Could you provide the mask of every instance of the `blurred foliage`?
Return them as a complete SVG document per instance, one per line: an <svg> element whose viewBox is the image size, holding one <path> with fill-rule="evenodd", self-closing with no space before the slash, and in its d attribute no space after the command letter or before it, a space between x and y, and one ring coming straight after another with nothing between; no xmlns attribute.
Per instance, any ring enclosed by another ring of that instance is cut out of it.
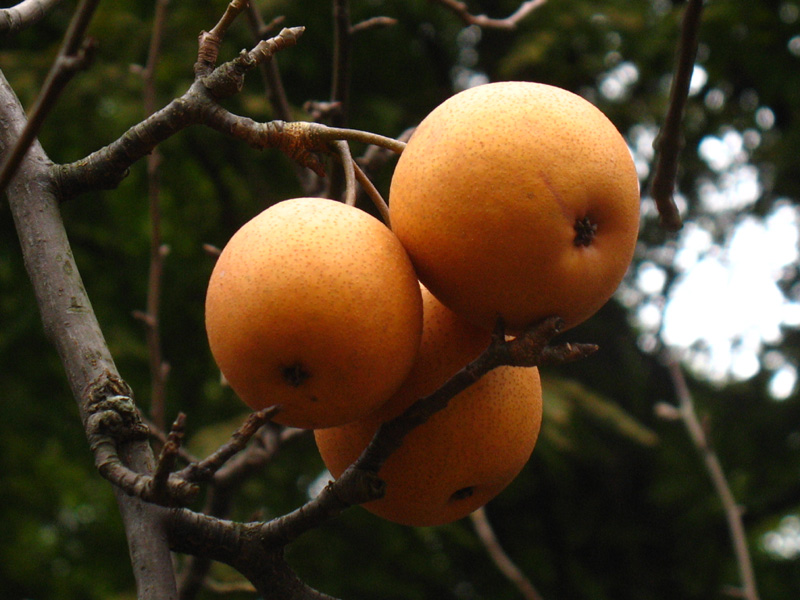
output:
<svg viewBox="0 0 800 600"><path fill-rule="evenodd" d="M515 482L487 508L503 546L547 599L623 600L719 598L738 580L723 514L697 454L680 423L661 421L652 414L656 401L675 402L671 381L656 355L643 352L625 308L613 301L589 322L564 334L564 339L597 342L602 350L587 361L546 371L547 404L542 436L529 464ZM639 126L657 127L665 109L682 5L668 0L552 0L533 13L514 32L467 29L451 12L428 0L375 0L350 3L353 23L381 14L398 19L396 26L364 30L353 39L350 126L396 137L471 78L536 80L578 91L599 105L626 135ZM4 597L59 600L134 597L127 549L111 489L96 474L58 358L44 336L6 205L0 203L0 510L0 575ZM202 454L232 431L245 415L243 407L220 382L207 347L203 325L203 297L213 260L201 248L206 243L222 246L240 224L270 204L302 193L288 160L276 152L255 150L197 126L163 143L160 176L164 240L171 250L165 264L162 319L163 352L170 364L167 415L187 412L190 448ZM788 50L800 32L797 1L708 2L699 58L709 80L690 102L680 183L692 218L709 218L697 201L697 179L712 175L696 149L705 136L757 127L757 108L768 106L776 119L750 157L762 176L763 192L749 211L764 215L778 198L800 199L799 53ZM309 584L350 600L440 598L510 600L520 595L494 568L467 520L439 528L415 529L391 525L358 508L291 545L287 558ZM767 552L761 540L787 515L800 510L800 404L795 397L778 403L767 395L764 374L725 387L693 380L692 389L738 500L743 504L761 595L772 600L794 600L800 587L800 560L778 558ZM149 240L146 173L142 162L116 190L88 194L65 204L63 213L83 278L118 366L146 411L149 403L149 375L143 327L131 314L145 306ZM94 65L72 81L39 136L47 152L58 163L76 160L110 142L143 117L141 67L147 55L155 3L121 0L102 3L90 29L99 46ZM284 25L307 27L299 45L276 56L296 118L305 118L303 102L330 98L333 25L330 2L255 1L266 21L284 15ZM299 506L324 470L309 436L291 441L273 463L240 491L235 517L274 516ZM227 2L171 2L156 82L161 104L185 91L192 81L198 33L215 25ZM33 28L0 41L0 66L26 107L34 101L76 3L65 2ZM225 102L231 110L263 121L273 117L260 76L253 72L241 94ZM624 63L634 64L637 75L620 96L601 93L608 74ZM501 18L517 9L517 0L469 1L471 11ZM254 43L243 18L222 45L223 59ZM642 243L652 249L669 240L650 217L643 222ZM781 351L798 359L799 337L787 333ZM723 237L739 216L725 215L715 233ZM222 567L213 573L218 582L237 579ZM386 192L391 162L376 177ZM704 101L715 89L726 99L719 105Z"/></svg>

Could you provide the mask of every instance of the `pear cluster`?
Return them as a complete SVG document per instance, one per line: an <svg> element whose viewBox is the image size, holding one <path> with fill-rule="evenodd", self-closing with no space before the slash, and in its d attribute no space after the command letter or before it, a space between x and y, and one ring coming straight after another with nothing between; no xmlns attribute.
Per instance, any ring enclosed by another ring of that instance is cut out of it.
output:
<svg viewBox="0 0 800 600"><path fill-rule="evenodd" d="M392 230L360 209L330 200L306 197L283 201L260 213L235 233L221 253L210 278L206 300L206 327L212 356L235 393L253 410L279 404L276 422L313 430L321 457L335 478L357 459L381 425L433 391L487 348L498 316L514 335L548 316L561 316L569 328L589 318L612 296L630 264L638 234L639 204L638 178L625 141L605 115L586 100L565 90L528 81L486 84L457 94L433 110L417 127L395 167L389 197ZM462 518L492 499L514 479L529 459L539 433L542 416L542 388L537 368L499 367L451 400L447 407L410 432L378 473L386 483L386 496L363 506L384 519L412 526L438 525Z"/></svg>

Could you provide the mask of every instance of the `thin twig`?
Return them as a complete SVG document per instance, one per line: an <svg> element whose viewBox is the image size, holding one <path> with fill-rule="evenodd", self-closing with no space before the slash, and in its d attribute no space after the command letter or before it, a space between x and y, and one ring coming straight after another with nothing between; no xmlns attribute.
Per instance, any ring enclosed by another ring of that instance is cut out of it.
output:
<svg viewBox="0 0 800 600"><path fill-rule="evenodd" d="M292 120L292 111L279 72L277 60L273 58L273 60L260 64L260 69L272 108L276 118L287 121ZM248 23L254 38L258 41L262 41L271 30L273 25L283 21L282 16L275 20L269 26L265 23L260 13L251 1L247 8Z"/></svg>
<svg viewBox="0 0 800 600"><path fill-rule="evenodd" d="M151 384L150 415L157 428L164 430L166 422L165 411L166 379L169 367L162 357L160 322L160 307L163 267L164 260L169 251L169 247L162 243L159 167L161 160L160 150L157 145L146 158L150 225L150 265L149 269L145 317L144 319L150 367ZM147 118L157 110L155 79L156 69L160 56L167 11L169 0L156 0L155 16L146 65L142 72L144 113Z"/></svg>
<svg viewBox="0 0 800 600"><path fill-rule="evenodd" d="M491 18L485 15L471 15L466 4L457 0L436 0L441 4L453 11L466 25L476 25L480 27L508 30L516 29L519 22L539 7L545 4L546 0L528 0L522 3L513 14L503 19L497 19Z"/></svg>
<svg viewBox="0 0 800 600"><path fill-rule="evenodd" d="M61 92L72 77L80 70L84 69L89 63L94 45L93 41L84 37L89 24L100 0L82 0L71 21L61 47L29 116L24 128L0 168L0 195L4 192L31 145L36 138L46 116L52 108Z"/></svg>
<svg viewBox="0 0 800 600"><path fill-rule="evenodd" d="M328 105L337 108L328 113L328 124L339 127L345 126L349 118L350 92L352 75L351 70L351 26L349 0L333 0L332 4L333 16L333 41L331 74L331 90ZM330 198L338 198L346 193L346 184L340 170L333 170L331 174L325 181L325 195Z"/></svg>
<svg viewBox="0 0 800 600"><path fill-rule="evenodd" d="M381 16L376 16L352 25L350 28L350 34L354 35L363 31L380 27L385 27L397 25L397 19L391 17Z"/></svg>
<svg viewBox="0 0 800 600"><path fill-rule="evenodd" d="M8 33L13 34L33 25L45 16L52 8L58 4L61 0L25 0L12 7L6 8L0 10L0 33Z"/></svg>
<svg viewBox="0 0 800 600"><path fill-rule="evenodd" d="M180 479L191 482L207 481L232 457L243 449L260 428L265 424L280 410L280 406L272 406L250 414L241 427L233 433L230 440L216 451L200 462L192 464L176 474Z"/></svg>
<svg viewBox="0 0 800 600"><path fill-rule="evenodd" d="M346 128L328 127L318 124L313 125L318 125L317 130L319 134L328 139L338 139L374 145L386 148L397 154L401 154L406 147L406 143L400 140L384 136L370 132Z"/></svg>
<svg viewBox="0 0 800 600"><path fill-rule="evenodd" d="M197 71L197 80L201 81L215 99L219 100L227 98L239 92L244 84L244 77L247 72L261 64L270 60L278 51L295 45L305 30L303 26L284 28L275 36L257 43L254 48L249 51L242 51L237 58L227 62L212 70L210 66Z"/></svg>
<svg viewBox="0 0 800 600"><path fill-rule="evenodd" d="M303 121L274 121L259 123L249 118L236 115L220 107L216 107L213 113L209 113L204 124L226 134L239 138L255 148L272 148L280 150L292 159L303 166L311 169L320 176L324 176L324 169L317 154L330 152L330 145L337 140L341 140L380 145L400 154L405 147L405 143L395 139L364 131L344 128L329 127L319 123Z"/></svg>
<svg viewBox="0 0 800 600"><path fill-rule="evenodd" d="M248 5L248 0L231 0L219 22L208 32L204 31L200 34L198 42L198 57L194 69L197 78L207 75L213 70L216 65L219 53L220 46L228 29L235 20Z"/></svg>
<svg viewBox="0 0 800 600"><path fill-rule="evenodd" d="M351 26L349 10L349 0L333 0L334 43L333 52L332 78L330 102L340 104L341 110L332 114L332 126L342 126L346 123L349 105L350 85Z"/></svg>
<svg viewBox="0 0 800 600"><path fill-rule="evenodd" d="M389 207L385 200L369 178L360 167L356 161L353 164L356 178L361 186L372 201L374 205L379 212L383 220L387 227L391 228L391 221Z"/></svg>
<svg viewBox="0 0 800 600"><path fill-rule="evenodd" d="M344 203L354 207L356 203L356 174L355 170L356 166L351 153L347 141L338 140L331 143L336 149L341 161L345 177L345 196Z"/></svg>
<svg viewBox="0 0 800 600"><path fill-rule="evenodd" d="M538 592L531 582L507 554L500 543L487 517L485 508L482 507L471 513L470 518L476 532L492 560L501 572L519 591L525 600L543 600L543 596Z"/></svg>
<svg viewBox="0 0 800 600"><path fill-rule="evenodd" d="M254 585L248 581L228 582L222 582L206 578L204 581L204 585L208 590L217 595L238 594L246 593L251 595L256 593L257 591Z"/></svg>
<svg viewBox="0 0 800 600"><path fill-rule="evenodd" d="M670 231L676 231L682 227L681 216L673 198L676 182L680 152L683 146L682 121L688 99L689 89L698 47L698 35L704 0L689 0L684 10L680 40L676 56L675 72L673 77L669 104L664 123L653 145L658 153L657 163L651 186L651 194L658 208L662 227Z"/></svg>
<svg viewBox="0 0 800 600"><path fill-rule="evenodd" d="M168 498L169 494L168 484L170 476L174 469L184 437L186 416L184 413L180 413L174 422L159 455L153 475L153 488L155 496L161 498Z"/></svg>
<svg viewBox="0 0 800 600"><path fill-rule="evenodd" d="M141 419L143 424L147 427L149 436L152 440L156 440L161 447L168 441L168 434L158 427L151 421L142 414ZM181 459L187 463L198 462L200 459L188 451L183 445L178 448L178 453Z"/></svg>
<svg viewBox="0 0 800 600"><path fill-rule="evenodd" d="M390 210L386 201L373 184L371 177L397 153L385 146L369 145L365 150L362 156L356 160L356 175L363 190L369 197L378 210L385 224L391 228ZM416 127L405 129L396 140L401 145L405 145Z"/></svg>
<svg viewBox="0 0 800 600"><path fill-rule="evenodd" d="M259 68L270 104L275 118L285 121L293 120L292 109L287 96L276 57L271 60L260 63ZM258 41L265 39L272 32L275 27L284 21L284 17L276 17L267 25L253 2L249 2L247 10L248 23L254 38ZM306 194L312 195L319 186L319 180L312 173L293 162L297 179Z"/></svg>
<svg viewBox="0 0 800 600"><path fill-rule="evenodd" d="M741 580L741 596L747 600L759 600L752 563L748 548L746 534L742 519L742 510L732 493L717 455L711 447L703 427L695 411L694 402L682 369L677 360L670 358L667 363L678 401L678 410L693 443L699 452L711 479L714 488L722 504L726 518Z"/></svg>

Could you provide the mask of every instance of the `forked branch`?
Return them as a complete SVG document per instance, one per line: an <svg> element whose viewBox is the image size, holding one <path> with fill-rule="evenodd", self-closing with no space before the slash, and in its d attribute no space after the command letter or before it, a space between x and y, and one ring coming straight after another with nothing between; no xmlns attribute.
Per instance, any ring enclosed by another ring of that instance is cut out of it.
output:
<svg viewBox="0 0 800 600"><path fill-rule="evenodd" d="M128 130L117 140L84 158L73 163L55 166L58 187L62 197L70 197L91 190L115 188L127 175L131 166L148 155L161 143L188 127L201 124L233 137L240 139L257 148L274 148L282 151L295 161L320 175L324 175L322 164L316 154L332 152L332 142L339 140L352 141L384 147L396 153L401 153L405 146L404 142L373 133L351 129L328 127L319 123L274 121L263 123L233 114L221 107L217 101L239 91L247 71L272 58L274 53L295 43L302 32L302 28L282 29L277 36L258 43L253 50L240 54L237 58L218 67L209 74L195 81L188 91Z"/></svg>
<svg viewBox="0 0 800 600"><path fill-rule="evenodd" d="M504 365L531 367L550 363L574 360L591 355L598 347L592 344L550 345L550 341L560 332L564 322L557 318L543 320L516 339L506 340L501 322L494 334L491 344L479 357L456 374L435 392L419 400L398 417L380 427L360 458L344 472L338 480L329 483L318 496L291 513L266 522L240 523L182 509L173 512L169 535L173 550L192 555L202 556L229 564L245 576L263 593L268 590L272 599L310 599L329 598L299 582L283 560L283 548L299 536L338 516L349 507L379 498L384 494L385 486L379 475L381 466L412 429L423 423L438 411L444 409L454 397L492 369Z"/></svg>
<svg viewBox="0 0 800 600"><path fill-rule="evenodd" d="M516 11L509 16L501 19L491 18L486 15L474 15L470 13L466 4L458 0L436 0L441 4L453 11L465 24L497 29L512 30L517 28L519 22L539 7L545 4L546 0L528 0L524 2L518 7Z"/></svg>
<svg viewBox="0 0 800 600"><path fill-rule="evenodd" d="M563 329L563 320L554 317L546 319L533 326L517 338L505 339L503 321L499 320L490 345L482 354L454 375L438 389L431 394L418 400L399 416L381 425L370 443L357 460L335 481L326 486L318 496L296 511L264 524L260 534L267 545L285 544L305 532L336 516L350 506L378 499L384 494L385 486L378 473L390 455L400 447L407 434L416 427L424 423L435 413L446 408L452 399L491 370L500 366L534 367L552 363L573 361L593 354L598 348L593 344L569 344L550 346L550 341Z"/></svg>
<svg viewBox="0 0 800 600"><path fill-rule="evenodd" d="M85 426L90 446L95 458L96 465L101 475L126 493L151 503L166 506L184 506L194 500L200 490L197 484L211 479L226 462L245 447L258 430L278 412L279 407L271 407L251 414L242 426L234 432L230 440L204 460L191 464L179 472L174 472L174 466L178 457L183 437L185 417L179 414L165 442L153 473L135 472L126 465L120 454L120 446L135 440L148 440L149 433L132 398L130 388L116 376L108 372L103 374L89 385L84 394L88 415Z"/></svg>

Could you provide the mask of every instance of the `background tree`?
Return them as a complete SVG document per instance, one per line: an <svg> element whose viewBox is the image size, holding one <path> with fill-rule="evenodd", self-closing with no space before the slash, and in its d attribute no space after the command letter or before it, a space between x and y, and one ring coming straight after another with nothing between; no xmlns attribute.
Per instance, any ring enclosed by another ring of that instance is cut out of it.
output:
<svg viewBox="0 0 800 600"><path fill-rule="evenodd" d="M644 213L639 254L616 300L588 322L556 340L596 342L602 349L588 360L544 369L546 401L542 436L529 465L512 486L488 506L485 513L506 553L544 598L721 598L744 585L726 522L726 515L693 439L679 423L690 402L702 419L704 444L712 444L742 515L761 598L795 598L798 587L798 404L796 399L797 329L798 143L800 6L792 1L710 2L703 11L698 52L684 119L676 198L685 222L677 234L662 228L649 193L654 164L653 141L665 118L685 4L654 0L469 3L409 2L346 3L256 2L224 27L217 65L225 64L263 38L274 40L284 26L305 28L298 41L247 72L240 92L220 99L222 108L257 122L312 121L398 138L452 92L483 81L528 78L579 92L602 108L627 137L642 175ZM24 119L9 97L12 88L24 107L34 107L56 56L90 54L91 66L56 79L61 91L38 130L41 149L55 165L72 165L52 189L20 184L53 177L49 162L26 163L0 206L0 349L5 367L0 382L3 529L0 556L5 593L12 598L132 597L135 587L125 532L130 532L134 564L142 555L132 523L159 522L167 511L154 504L133 502L98 476L77 407L86 390L61 360L71 349L48 340L19 248L34 241L15 234L11 212L40 201L63 218L74 256L58 259L77 267L111 353L84 358L101 365L112 359L156 433L166 435L179 412L188 414L177 469L224 446L246 419L246 410L218 380L202 326L202 302L213 256L242 222L276 201L301 194L343 194L345 184L335 161L324 157L329 177L320 179L275 148L257 151L240 138L222 133L228 115L172 115L170 135L123 170L97 171L121 179L84 182L78 161L119 140L151 114L186 94L210 65L196 64L199 31L212 31L226 10L226 2L26 2L5 11L0 66L5 77L2 128L4 161ZM295 539L284 556L302 581L344 598L518 598L521 590L497 570L468 520L430 530L394 526L355 508ZM326 476L309 436L265 426L244 452L224 465L190 507L244 522L286 515L315 495ZM241 574L215 561L225 548L207 549L206 558L177 554L178 589L183 597L253 596ZM384 193L392 170L391 155L354 141L350 148ZM75 13L85 15L91 45L63 44ZM691 378L685 390L680 370L664 365L665 348L678 357ZM173 576L164 560L159 574L161 586ZM146 440L137 438L128 451L140 454ZM33 6L36 23L18 19ZM79 320L87 306L77 302L73 313ZM123 385L104 396L128 393ZM91 438L101 451L106 438ZM150 440L158 451L166 438ZM195 118L213 126L188 125Z"/></svg>

